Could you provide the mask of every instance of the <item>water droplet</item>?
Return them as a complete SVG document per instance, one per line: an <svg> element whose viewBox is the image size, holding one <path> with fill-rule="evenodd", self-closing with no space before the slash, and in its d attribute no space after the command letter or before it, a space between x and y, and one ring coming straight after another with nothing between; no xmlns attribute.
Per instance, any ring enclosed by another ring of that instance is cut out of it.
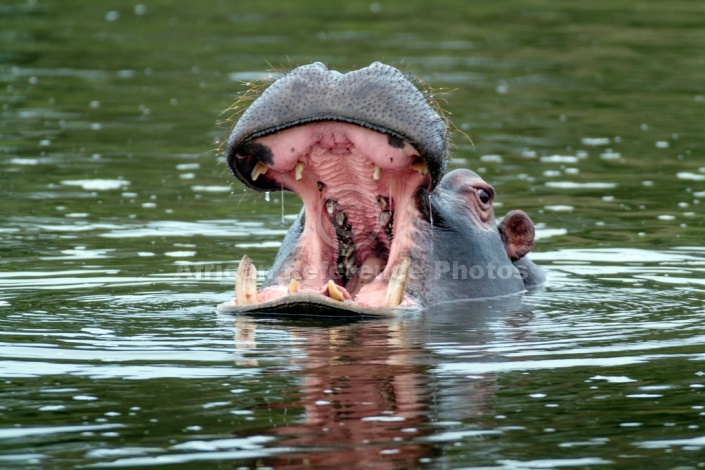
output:
<svg viewBox="0 0 705 470"><path fill-rule="evenodd" d="M281 183L281 194L280 198L281 202L281 222L284 226L286 224L285 220L284 203L284 196L283 183Z"/></svg>
<svg viewBox="0 0 705 470"><path fill-rule="evenodd" d="M429 218L431 229L431 241L431 250L433 253L434 249L434 245L433 228L434 225L433 220L433 210L432 205L431 196L429 193L428 197L429 209Z"/></svg>
<svg viewBox="0 0 705 470"><path fill-rule="evenodd" d="M264 195L265 201L269 202L270 200L270 192L268 191L264 193Z"/></svg>

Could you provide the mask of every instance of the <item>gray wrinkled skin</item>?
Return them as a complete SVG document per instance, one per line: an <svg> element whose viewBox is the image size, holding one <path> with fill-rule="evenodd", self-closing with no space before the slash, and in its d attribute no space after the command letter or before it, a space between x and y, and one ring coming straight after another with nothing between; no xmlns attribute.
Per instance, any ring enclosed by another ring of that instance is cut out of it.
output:
<svg viewBox="0 0 705 470"><path fill-rule="evenodd" d="M235 161L239 148L250 140L304 123L329 120L346 122L369 128L407 141L417 149L426 160L432 179L432 187L443 177L448 149L447 127L440 115L430 106L422 93L396 68L377 62L367 67L343 74L329 69L323 64L318 62L296 68L276 81L245 111L232 131L227 147L226 155L229 165L235 174L255 189L260 189L236 168Z"/></svg>
<svg viewBox="0 0 705 470"><path fill-rule="evenodd" d="M418 264L426 267L426 272L416 280L410 280L409 290L414 290L423 305L474 298L495 298L538 288L545 283L545 276L540 268L526 256L514 261L509 258L496 223L493 219L487 226L481 226L465 207L464 199L447 183L455 175L467 178L471 171L464 169L457 169L447 174L431 195L431 207L433 224L427 226L428 240L425 244L431 246L418 254Z"/></svg>

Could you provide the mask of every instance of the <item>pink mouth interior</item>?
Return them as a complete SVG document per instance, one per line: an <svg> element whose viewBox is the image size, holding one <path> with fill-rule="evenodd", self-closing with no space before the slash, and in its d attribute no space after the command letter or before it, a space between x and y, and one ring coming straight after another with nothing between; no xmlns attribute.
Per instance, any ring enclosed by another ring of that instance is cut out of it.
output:
<svg viewBox="0 0 705 470"><path fill-rule="evenodd" d="M299 292L309 292L327 295L326 284L332 279L347 299L366 306L384 306L388 282L394 268L409 254L419 213L414 198L420 186L429 186L431 179L417 150L408 142L352 124L324 121L291 128L260 138L254 142L270 148L273 157L265 174L260 176L294 192L302 198L306 214L303 233L297 247L295 257L276 273L271 284L257 293L260 302L288 295L291 279L296 279ZM405 295L401 305L412 303Z"/></svg>

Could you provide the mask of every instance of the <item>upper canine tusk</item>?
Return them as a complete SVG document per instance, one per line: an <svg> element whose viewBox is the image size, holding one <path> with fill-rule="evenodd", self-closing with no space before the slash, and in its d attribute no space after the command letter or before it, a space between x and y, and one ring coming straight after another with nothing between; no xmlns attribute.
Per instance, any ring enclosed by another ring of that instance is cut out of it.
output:
<svg viewBox="0 0 705 470"><path fill-rule="evenodd" d="M298 161L295 167L295 177L296 181L302 180L301 179L303 174L304 166L304 162L300 161Z"/></svg>
<svg viewBox="0 0 705 470"><path fill-rule="evenodd" d="M424 175L428 174L428 168L426 162L423 160L419 160L412 163L412 168L419 173L419 174Z"/></svg>
<svg viewBox="0 0 705 470"><path fill-rule="evenodd" d="M264 164L263 163L258 161L256 165L254 167L251 173L251 177L252 181L256 181L257 180L259 176L264 174L268 171L268 167Z"/></svg>
<svg viewBox="0 0 705 470"><path fill-rule="evenodd" d="M390 307L396 307L402 302L408 278L408 274L410 263L409 257L405 257L393 270L387 289L385 301L385 306Z"/></svg>
<svg viewBox="0 0 705 470"><path fill-rule="evenodd" d="M377 181L380 179L382 172L382 168L377 165L375 165L373 172L373 178L376 182Z"/></svg>
<svg viewBox="0 0 705 470"><path fill-rule="evenodd" d="M241 305L250 304L258 304L257 291L257 277L256 268L253 264L248 256L244 255L240 263L236 275L235 286L236 302Z"/></svg>

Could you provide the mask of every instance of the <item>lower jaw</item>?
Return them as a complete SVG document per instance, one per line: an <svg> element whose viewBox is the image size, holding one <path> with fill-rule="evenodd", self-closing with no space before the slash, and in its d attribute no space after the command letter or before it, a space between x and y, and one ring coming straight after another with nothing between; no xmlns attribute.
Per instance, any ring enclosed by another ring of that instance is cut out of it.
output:
<svg viewBox="0 0 705 470"><path fill-rule="evenodd" d="M386 231L383 223L369 224L380 218L380 208L365 205L359 206L367 216L367 225L356 219L351 220L351 226L355 261L353 274L345 272L349 267L340 266L340 232L336 229L335 216L338 212L326 210L326 201L330 200L329 195L303 194L305 214L303 231L294 251L269 279L262 289L258 290L255 270L248 257L244 257L238 270L236 284L236 304L240 305L302 301L338 302L338 306L380 308L411 307L417 303L405 292L410 271L412 246L419 238L418 228L421 216L415 199L418 186L399 184L395 191L391 192L389 205L385 206L393 215L393 225ZM343 211L347 212L352 205L341 205ZM360 232L355 232L362 226L369 227Z"/></svg>
<svg viewBox="0 0 705 470"><path fill-rule="evenodd" d="M410 266L409 257L404 257L392 268L386 270L352 294L344 287L337 284L331 279L326 282L297 280L297 274L290 277L289 285L283 284L271 285L258 290L255 267L246 254L240 263L235 280L235 298L230 304L245 309L267 308L268 304L280 306L300 302L318 302L332 307L345 308L383 308L412 307L416 304L405 292Z"/></svg>
<svg viewBox="0 0 705 470"><path fill-rule="evenodd" d="M341 302L322 295L305 293L297 293L285 295L254 304L237 304L234 300L218 305L217 312L225 314L243 314L252 315L306 317L306 316L334 318L363 318L368 317L375 318L394 317L401 313L418 311L421 307L411 302L405 302L395 307L381 307L361 305L353 302Z"/></svg>

